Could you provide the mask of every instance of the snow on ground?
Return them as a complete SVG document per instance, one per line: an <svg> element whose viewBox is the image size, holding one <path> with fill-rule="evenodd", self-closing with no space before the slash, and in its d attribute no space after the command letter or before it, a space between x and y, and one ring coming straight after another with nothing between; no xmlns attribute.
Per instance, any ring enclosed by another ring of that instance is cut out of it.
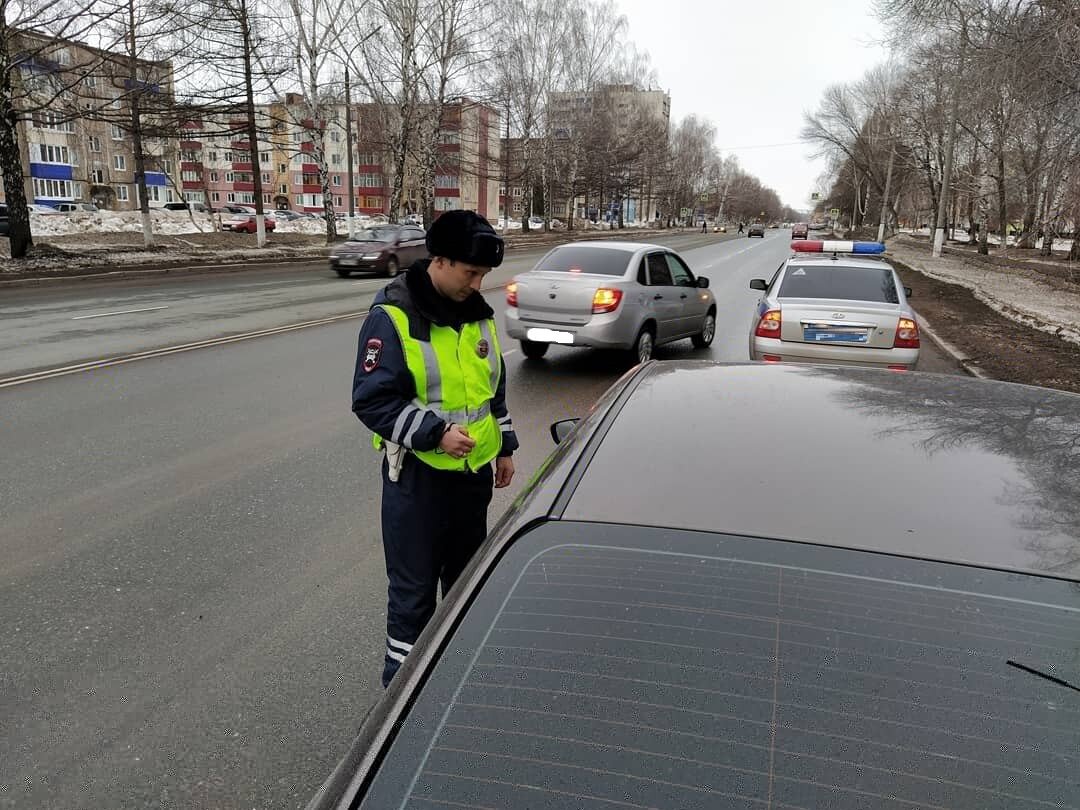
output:
<svg viewBox="0 0 1080 810"><path fill-rule="evenodd" d="M142 229L141 213L137 211L119 212L103 210L94 213L46 214L30 213L31 231L35 237L49 237L99 233L140 233ZM215 232L219 227L216 217L200 212L175 211L162 209L151 209L150 213L154 232L163 235L177 235ZM317 235L325 234L325 222L321 219L300 219L289 222L283 219L276 223L275 232ZM231 215L223 212L222 219L227 220ZM339 222L339 229L345 224Z"/></svg>
<svg viewBox="0 0 1080 810"><path fill-rule="evenodd" d="M1017 267L1004 268L981 262L969 262L959 258L945 257L934 259L926 251L925 247L901 240L891 240L888 250L897 259L927 276L949 283L960 285L972 291L976 298L1010 319L1059 336L1068 341L1080 344L1080 294L1050 284L1038 273Z"/></svg>

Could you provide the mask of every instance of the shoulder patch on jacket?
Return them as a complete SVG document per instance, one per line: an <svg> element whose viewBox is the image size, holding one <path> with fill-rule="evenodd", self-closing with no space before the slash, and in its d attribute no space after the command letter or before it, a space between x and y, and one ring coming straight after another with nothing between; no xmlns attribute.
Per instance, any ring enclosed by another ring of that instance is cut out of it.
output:
<svg viewBox="0 0 1080 810"><path fill-rule="evenodd" d="M382 340L378 338L370 338L367 342L365 347L363 363L362 367L365 373L370 373L378 366L381 356L383 344Z"/></svg>

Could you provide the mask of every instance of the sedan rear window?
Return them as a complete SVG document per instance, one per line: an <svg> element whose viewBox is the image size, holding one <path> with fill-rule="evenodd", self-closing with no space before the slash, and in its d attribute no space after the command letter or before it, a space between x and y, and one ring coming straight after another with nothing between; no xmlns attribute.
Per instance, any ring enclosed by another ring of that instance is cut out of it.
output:
<svg viewBox="0 0 1080 810"><path fill-rule="evenodd" d="M547 272L568 272L615 276L622 276L626 272L631 254L624 250L600 248L588 248L576 246L564 246L556 249L543 258L535 270Z"/></svg>
<svg viewBox="0 0 1080 810"><path fill-rule="evenodd" d="M847 267L830 263L825 265L789 266L781 284L778 296L782 298L807 298L864 301L897 304L899 300L892 270L888 268Z"/></svg>
<svg viewBox="0 0 1080 810"><path fill-rule="evenodd" d="M1068 688L1010 663L1075 680L1075 643L1080 631L1080 597L1067 582L818 546L700 533L558 521L529 532L507 551L462 621L383 761L361 808L505 807L562 808L868 807L978 810L1076 806L1075 754L1080 741L1080 707Z"/></svg>

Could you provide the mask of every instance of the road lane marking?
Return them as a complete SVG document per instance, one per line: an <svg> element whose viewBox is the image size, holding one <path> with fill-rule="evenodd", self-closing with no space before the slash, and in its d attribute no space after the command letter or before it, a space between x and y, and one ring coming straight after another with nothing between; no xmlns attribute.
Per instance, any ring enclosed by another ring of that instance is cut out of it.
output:
<svg viewBox="0 0 1080 810"><path fill-rule="evenodd" d="M122 311L109 312L72 317L71 320L76 320L89 319L119 315L147 312L161 310L169 308L168 304L162 306L158 306Z"/></svg>
<svg viewBox="0 0 1080 810"><path fill-rule="evenodd" d="M221 337L101 359L67 366L41 370L36 372L4 378L0 378L0 389L113 366L126 364L131 362L228 344L318 326L325 325L348 319L361 318L369 314L371 310L364 310L325 318L229 336ZM494 283L491 287L482 288L480 292L490 292L503 289L509 282Z"/></svg>
<svg viewBox="0 0 1080 810"><path fill-rule="evenodd" d="M366 310L327 318L245 333L145 351L36 372L18 376L0 379L0 388L4 388L128 363L137 361L259 338L365 316L370 310Z"/></svg>

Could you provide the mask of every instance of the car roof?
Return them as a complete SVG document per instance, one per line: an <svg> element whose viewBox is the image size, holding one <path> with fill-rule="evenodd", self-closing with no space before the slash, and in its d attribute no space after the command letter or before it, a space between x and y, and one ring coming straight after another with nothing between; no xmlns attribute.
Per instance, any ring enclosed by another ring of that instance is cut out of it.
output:
<svg viewBox="0 0 1080 810"><path fill-rule="evenodd" d="M837 266L872 269L893 268L888 262L881 259L860 257L849 254L838 254L834 259L832 253L793 253L785 264L817 265L826 264Z"/></svg>
<svg viewBox="0 0 1080 810"><path fill-rule="evenodd" d="M634 253L643 250L659 250L672 252L672 249L659 244L623 241L619 240L584 240L571 242L556 246L553 250L566 247L577 247L611 249L623 251L629 253Z"/></svg>
<svg viewBox="0 0 1080 810"><path fill-rule="evenodd" d="M952 376L844 367L772 364L716 364L694 361L652 363L638 374L564 505L564 519L624 523L794 540L1021 571L1049 572L1080 580L1080 394Z"/></svg>

